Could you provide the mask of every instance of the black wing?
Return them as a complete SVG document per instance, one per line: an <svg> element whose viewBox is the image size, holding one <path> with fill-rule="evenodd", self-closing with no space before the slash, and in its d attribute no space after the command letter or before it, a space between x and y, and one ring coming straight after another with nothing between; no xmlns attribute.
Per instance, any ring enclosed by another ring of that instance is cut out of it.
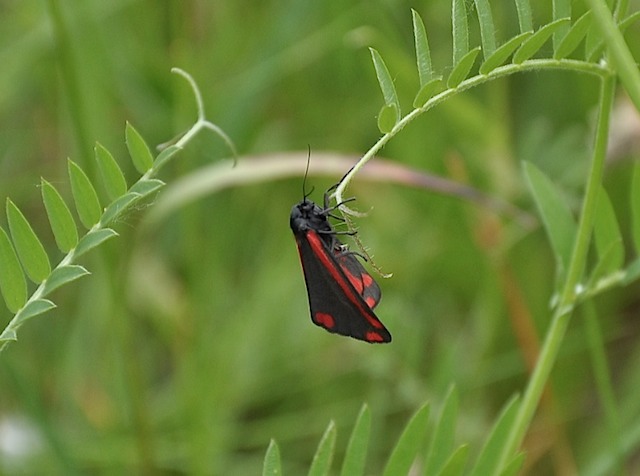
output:
<svg viewBox="0 0 640 476"><path fill-rule="evenodd" d="M391 341L391 335L374 313L373 308L379 302L381 295L379 287L353 254L345 253L336 248L330 248L325 240L314 230L307 230L306 233L295 234L306 283L312 319L315 324L323 327L330 332L348 336L371 343L385 343Z"/></svg>

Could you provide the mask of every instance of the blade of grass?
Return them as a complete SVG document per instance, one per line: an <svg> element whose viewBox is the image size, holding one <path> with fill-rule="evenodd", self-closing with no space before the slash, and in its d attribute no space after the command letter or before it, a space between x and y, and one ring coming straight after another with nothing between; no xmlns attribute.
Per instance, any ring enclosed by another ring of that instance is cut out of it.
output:
<svg viewBox="0 0 640 476"><path fill-rule="evenodd" d="M470 474L472 476L480 476L497 474L500 469L499 464L499 459L500 453L507 439L517 413L519 397L513 396L505 405L491 431Z"/></svg>
<svg viewBox="0 0 640 476"><path fill-rule="evenodd" d="M282 471L279 450L277 443L272 439L267 449L264 460L263 467L263 476L282 476Z"/></svg>
<svg viewBox="0 0 640 476"><path fill-rule="evenodd" d="M431 441L427 455L423 475L428 475L437 474L446 463L451 454L453 448L455 436L455 431L458 415L459 400L456 388L452 386L449 391L446 397L437 423L433 433L433 437Z"/></svg>
<svg viewBox="0 0 640 476"><path fill-rule="evenodd" d="M334 452L336 436L336 430L335 423L331 421L322 437L315 454L309 471L309 476L325 476L329 474L331 464Z"/></svg>
<svg viewBox="0 0 640 476"><path fill-rule="evenodd" d="M468 456L469 446L465 444L457 448L446 462L443 467L438 476L458 476L462 475L467 461Z"/></svg>
<svg viewBox="0 0 640 476"><path fill-rule="evenodd" d="M408 423L398 441L391 454L383 472L383 476L391 476L403 474L408 474L411 467L426 434L428 420L430 409L429 404L424 404L413 416Z"/></svg>
<svg viewBox="0 0 640 476"><path fill-rule="evenodd" d="M346 451L341 471L341 476L354 476L363 474L365 466L368 442L370 433L371 423L371 413L366 403L360 411L353 429Z"/></svg>

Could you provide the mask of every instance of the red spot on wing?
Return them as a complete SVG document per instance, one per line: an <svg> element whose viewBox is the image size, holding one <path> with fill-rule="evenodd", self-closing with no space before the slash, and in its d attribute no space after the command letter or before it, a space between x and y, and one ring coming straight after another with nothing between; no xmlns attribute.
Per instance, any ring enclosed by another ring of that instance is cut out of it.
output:
<svg viewBox="0 0 640 476"><path fill-rule="evenodd" d="M364 281L361 276L356 276L351 273L346 267L342 266L342 269L345 274L358 293L361 294L364 292L365 284L364 286Z"/></svg>
<svg viewBox="0 0 640 476"><path fill-rule="evenodd" d="M361 278L363 285L363 287L366 288L370 287L374 282L374 279L368 274L363 274L362 273Z"/></svg>
<svg viewBox="0 0 640 476"><path fill-rule="evenodd" d="M315 316L315 321L319 324L329 329L333 328L335 324L334 318L330 315L325 313L320 312L316 312L314 318Z"/></svg>
<svg viewBox="0 0 640 476"><path fill-rule="evenodd" d="M370 331L368 331L365 335L365 339L369 342L383 342L384 340L382 336L376 332Z"/></svg>
<svg viewBox="0 0 640 476"><path fill-rule="evenodd" d="M368 306L373 309L373 308L376 304L376 301L374 297L370 296L366 298L365 297L365 301Z"/></svg>

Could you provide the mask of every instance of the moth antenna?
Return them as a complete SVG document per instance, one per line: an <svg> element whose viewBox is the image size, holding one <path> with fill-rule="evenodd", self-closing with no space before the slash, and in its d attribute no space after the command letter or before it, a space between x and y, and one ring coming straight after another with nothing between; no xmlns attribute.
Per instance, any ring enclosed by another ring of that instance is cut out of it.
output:
<svg viewBox="0 0 640 476"><path fill-rule="evenodd" d="M303 190L303 199L305 202L307 198L313 191L313 186L309 193L306 193L305 189L306 187L306 182L309 170L310 164L310 160L311 148L309 143L308 146L308 154L305 171L303 179L302 192Z"/></svg>

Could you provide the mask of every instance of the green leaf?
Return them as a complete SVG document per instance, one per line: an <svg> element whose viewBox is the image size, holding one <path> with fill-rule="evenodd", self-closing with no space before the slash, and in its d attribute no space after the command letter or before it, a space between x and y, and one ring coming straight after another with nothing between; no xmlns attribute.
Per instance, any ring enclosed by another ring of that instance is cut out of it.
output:
<svg viewBox="0 0 640 476"><path fill-rule="evenodd" d="M566 57L574 51L583 39L589 30L592 18L591 11L588 11L579 18L560 42L557 46L553 55L554 59L561 59Z"/></svg>
<svg viewBox="0 0 640 476"><path fill-rule="evenodd" d="M132 186L129 192L138 194L142 197L146 196L162 188L166 184L162 180L154 179L145 179L139 181Z"/></svg>
<svg viewBox="0 0 640 476"><path fill-rule="evenodd" d="M376 74L384 99L386 106L395 106L395 118L394 125L400 120L401 114L400 105L399 101L393 80L380 54L374 48L369 48L370 50Z"/></svg>
<svg viewBox="0 0 640 476"><path fill-rule="evenodd" d="M524 162L523 167L525 178L536 203L561 272L565 273L568 268L574 241L577 231L577 227L572 213L553 183L532 163Z"/></svg>
<svg viewBox="0 0 640 476"><path fill-rule="evenodd" d="M141 180L134 184L128 192L114 201L107 207L102 216L99 224L104 227L108 225L113 221L124 213L131 206L142 198L156 191L165 185L163 181L156 179L144 179L146 180Z"/></svg>
<svg viewBox="0 0 640 476"><path fill-rule="evenodd" d="M507 440L512 425L517 413L519 398L515 395L511 400L507 402L492 429L482 449L474 467L470 474L472 476L482 476L492 474L496 474L497 471L502 470L498 466L502 449Z"/></svg>
<svg viewBox="0 0 640 476"><path fill-rule="evenodd" d="M531 6L529 0L516 0L516 4L519 22L520 30L521 33L533 31L533 26Z"/></svg>
<svg viewBox="0 0 640 476"><path fill-rule="evenodd" d="M98 229L88 232L85 236L81 238L74 252L74 257L77 258L109 239L118 235L118 233L108 227L104 229Z"/></svg>
<svg viewBox="0 0 640 476"><path fill-rule="evenodd" d="M378 115L378 127L380 131L384 134L391 132L393 128L397 123L398 119L397 109L394 104L386 104L382 106L382 107Z"/></svg>
<svg viewBox="0 0 640 476"><path fill-rule="evenodd" d="M331 421L324 434L315 453L309 472L309 476L326 476L329 472L334 452L336 436L336 430L335 423Z"/></svg>
<svg viewBox="0 0 640 476"><path fill-rule="evenodd" d="M272 439L267 449L264 460L263 467L263 476L282 476L282 471L280 455L277 443Z"/></svg>
<svg viewBox="0 0 640 476"><path fill-rule="evenodd" d="M470 51L461 59L459 63L454 66L447 81L447 86L452 89L457 87L468 75L481 49L479 46Z"/></svg>
<svg viewBox="0 0 640 476"><path fill-rule="evenodd" d="M408 423L393 450L390 456L383 473L384 476L391 476L403 474L408 474L426 434L430 410L429 404L424 404L413 416Z"/></svg>
<svg viewBox="0 0 640 476"><path fill-rule="evenodd" d="M514 64L520 64L534 55L550 37L553 33L562 27L570 24L570 18L563 18L552 22L542 27L527 39L523 43L514 55L512 60Z"/></svg>
<svg viewBox="0 0 640 476"><path fill-rule="evenodd" d="M612 272L622 267L624 260L624 248L622 242L622 237L612 204L605 190L601 187L598 197L594 225L594 234L596 247L600 260L608 254L609 267L604 271L607 273Z"/></svg>
<svg viewBox="0 0 640 476"><path fill-rule="evenodd" d="M421 88L426 84L432 80L432 71L431 56L425 27L421 17L417 11L411 8L415 45L417 65L420 86Z"/></svg>
<svg viewBox="0 0 640 476"><path fill-rule="evenodd" d="M12 328L5 328L3 332L0 335L0 347L0 351L3 351L2 350L7 343L13 341L17 341L17 336L16 331Z"/></svg>
<svg viewBox="0 0 640 476"><path fill-rule="evenodd" d="M453 0L452 5L452 23L453 45L453 64L457 66L469 52L469 36L467 14L465 0Z"/></svg>
<svg viewBox="0 0 640 476"><path fill-rule="evenodd" d="M110 204L103 214L100 220L100 225L103 227L109 225L114 220L124 213L133 203L141 198L141 194L128 192Z"/></svg>
<svg viewBox="0 0 640 476"><path fill-rule="evenodd" d="M440 76L433 79L422 86L416 96L413 102L413 107L418 108L423 107L427 102L431 98L445 89L445 85L443 80Z"/></svg>
<svg viewBox="0 0 640 476"><path fill-rule="evenodd" d="M77 279L90 273L87 269L79 265L64 265L56 268L47 279L45 283L42 295L45 296L49 294L54 290L61 286Z"/></svg>
<svg viewBox="0 0 640 476"><path fill-rule="evenodd" d="M520 452L508 463L500 474L500 476L516 476L520 471L524 463L525 459L525 453Z"/></svg>
<svg viewBox="0 0 640 476"><path fill-rule="evenodd" d="M341 471L341 476L351 476L362 475L364 471L369 437L371 425L371 414L367 405L365 403L362 407L358 416L347 447Z"/></svg>
<svg viewBox="0 0 640 476"><path fill-rule="evenodd" d="M496 49L496 39L494 23L489 1L487 0L475 0L475 3L477 12L481 35L482 49L486 58L490 57Z"/></svg>
<svg viewBox="0 0 640 476"><path fill-rule="evenodd" d="M571 0L553 0L552 4L553 6L553 21L557 20L571 17ZM562 38L566 35L570 28L570 24L563 24L562 26L554 31L553 40L553 47L555 51Z"/></svg>
<svg viewBox="0 0 640 476"><path fill-rule="evenodd" d="M88 230L99 221L102 210L95 190L93 186L85 173L76 163L69 159L68 162L68 171L74 200L80 221Z"/></svg>
<svg viewBox="0 0 640 476"><path fill-rule="evenodd" d="M426 458L424 474L426 475L437 474L446 463L453 449L458 412L458 407L459 401L457 391L455 387L451 387L446 397L437 423L433 433L433 437Z"/></svg>
<svg viewBox="0 0 640 476"><path fill-rule="evenodd" d="M26 273L34 283L40 283L45 280L51 271L49 259L42 244L36 235L31 226L16 205L8 198L6 204L6 209L9 227L15 248L18 256Z"/></svg>
<svg viewBox="0 0 640 476"><path fill-rule="evenodd" d="M57 245L63 252L67 253L77 245L78 241L78 235L76 225L69 209L58 191L48 182L44 179L41 179L41 187L43 200L49 220Z"/></svg>
<svg viewBox="0 0 640 476"><path fill-rule="evenodd" d="M56 307L56 306L52 301L45 299L38 299L31 301L23 308L17 313L14 328L16 328L21 325L27 320L31 318L44 313Z"/></svg>
<svg viewBox="0 0 640 476"><path fill-rule="evenodd" d="M111 153L103 146L99 143L96 143L95 149L95 155L103 180L106 192L110 199L113 200L123 195L127 190L127 184L123 173Z"/></svg>
<svg viewBox="0 0 640 476"><path fill-rule="evenodd" d="M154 166L157 171L164 165L178 152L182 150L182 148L176 145L172 145L163 150L156 158L154 162Z"/></svg>
<svg viewBox="0 0 640 476"><path fill-rule="evenodd" d="M25 277L12 244L4 229L0 226L0 290L8 308L12 313L16 313L26 303L27 297L27 289Z"/></svg>
<svg viewBox="0 0 640 476"><path fill-rule="evenodd" d="M480 74L486 75L487 74L496 68L504 64L507 59L522 43L524 41L531 36L532 32L525 32L513 38L505 43L495 50L493 54L489 56L481 66L479 70Z"/></svg>
<svg viewBox="0 0 640 476"><path fill-rule="evenodd" d="M126 139L126 144L133 163L137 171L143 174L153 167L153 157L149 148L142 137L128 121L127 121L125 133Z"/></svg>
<svg viewBox="0 0 640 476"><path fill-rule="evenodd" d="M442 470L440 471L439 476L459 476L463 474L463 471L467 461L469 446L464 444L457 448L444 465Z"/></svg>

